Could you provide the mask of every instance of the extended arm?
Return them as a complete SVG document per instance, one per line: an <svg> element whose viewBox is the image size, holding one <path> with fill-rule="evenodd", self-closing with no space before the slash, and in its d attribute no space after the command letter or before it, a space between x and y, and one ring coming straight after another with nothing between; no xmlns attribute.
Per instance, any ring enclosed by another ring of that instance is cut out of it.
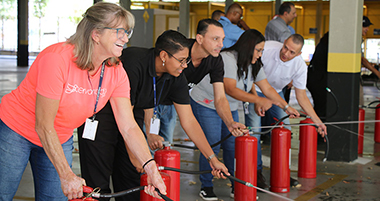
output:
<svg viewBox="0 0 380 201"><path fill-rule="evenodd" d="M254 103L256 112L259 116L264 116L266 111L272 107L273 102L270 100L266 98L260 97L258 96L255 90L254 83L251 90L251 93L246 92L236 87L236 80L231 78L224 78L224 84L226 93L237 100L241 100L239 101Z"/></svg>
<svg viewBox="0 0 380 201"><path fill-rule="evenodd" d="M361 62L363 66L371 71L379 78L380 78L380 73L367 59L363 57L361 57Z"/></svg>
<svg viewBox="0 0 380 201"><path fill-rule="evenodd" d="M262 80L255 83L259 86L259 87L265 96L271 100L273 100L277 106L278 106L283 109L289 104L276 92L276 91L269 83L266 78ZM293 115L298 117L299 115L298 111L290 106L289 105L285 111L288 114Z"/></svg>
<svg viewBox="0 0 380 201"><path fill-rule="evenodd" d="M189 137L194 143L205 157L208 158L214 154L214 153L206 138L204 133L195 117L193 113L190 105L187 104L185 105L173 103L177 112L181 125L184 130ZM219 177L226 178L219 173L222 171L229 176L228 171L224 164L219 161L216 157L211 157L210 164L213 169L213 175Z"/></svg>
<svg viewBox="0 0 380 201"><path fill-rule="evenodd" d="M134 118L130 101L128 98L118 97L112 97L110 100L117 124L126 144L130 150L139 162L142 165L152 158L147 144L144 135L137 124ZM150 194L159 197L156 191L154 191L154 187L157 187L161 193L166 194L166 187L159 173L155 162L153 161L147 164L144 169L148 176L148 183L151 183L146 190Z"/></svg>
<svg viewBox="0 0 380 201"><path fill-rule="evenodd" d="M247 128L242 124L234 121L232 115L228 101L225 94L224 85L222 82L215 82L214 84L213 82L214 96L214 102L216 110L218 114L226 125L231 133L235 136L239 136L243 134L244 133L240 130Z"/></svg>
<svg viewBox="0 0 380 201"><path fill-rule="evenodd" d="M70 199L78 198L83 196L83 192L82 187L85 183L84 179L77 177L75 173L71 169L67 161L57 134L54 128L54 122L58 109L60 100L49 99L37 93L36 102L36 111L35 115L36 119L35 129L39 137L43 147L47 155L57 171L60 178L61 183L61 187L63 191L64 195Z"/></svg>
<svg viewBox="0 0 380 201"><path fill-rule="evenodd" d="M326 136L327 134L327 129L315 112L310 101L307 96L306 91L305 89L301 89L295 88L296 96L298 102L304 111L310 116L312 120L318 127L318 133L320 133L323 138L325 134Z"/></svg>

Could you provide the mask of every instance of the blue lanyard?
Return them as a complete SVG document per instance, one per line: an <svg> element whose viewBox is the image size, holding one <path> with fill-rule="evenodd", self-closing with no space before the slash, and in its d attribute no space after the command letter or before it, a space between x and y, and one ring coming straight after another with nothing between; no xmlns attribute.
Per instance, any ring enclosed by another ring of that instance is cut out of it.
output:
<svg viewBox="0 0 380 201"><path fill-rule="evenodd" d="M153 81L154 97L154 117L157 113L157 106L159 103L160 98L162 94L162 93L165 83L166 80L164 80L160 93L159 98L158 96L158 100L156 100L156 81L155 77L153 77Z"/></svg>
<svg viewBox="0 0 380 201"><path fill-rule="evenodd" d="M100 93L103 79L105 66L105 62L103 62L101 70L101 72L100 76L98 89L96 99L94 110L93 117L92 116L92 121L96 120L95 119L97 106L98 104ZM90 81L90 78L89 79ZM91 81L90 82L91 84Z"/></svg>

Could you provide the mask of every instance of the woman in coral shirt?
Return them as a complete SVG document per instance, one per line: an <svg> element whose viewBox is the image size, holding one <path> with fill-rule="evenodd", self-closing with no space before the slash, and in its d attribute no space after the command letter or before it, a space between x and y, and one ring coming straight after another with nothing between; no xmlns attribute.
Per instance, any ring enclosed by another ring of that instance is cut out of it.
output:
<svg viewBox="0 0 380 201"><path fill-rule="evenodd" d="M32 65L26 77L18 88L3 97L0 107L0 200L11 200L15 194L25 168L29 160L33 172L36 200L66 200L83 196L82 187L85 183L84 179L77 176L71 171L73 143L73 130L86 121L85 137L94 139L97 125L94 114L100 110L110 100L118 126L126 143L138 160L144 167L149 177L151 185L145 189L147 193L159 197L153 186L158 188L162 193L166 195L166 188L161 178L154 161L150 160L151 156L143 134L133 118L129 94L130 88L128 78L118 58L121 54L124 44L128 42L134 26L134 18L132 14L116 4L111 3L99 2L88 9L78 26L76 33L65 42L52 45L41 52Z"/></svg>

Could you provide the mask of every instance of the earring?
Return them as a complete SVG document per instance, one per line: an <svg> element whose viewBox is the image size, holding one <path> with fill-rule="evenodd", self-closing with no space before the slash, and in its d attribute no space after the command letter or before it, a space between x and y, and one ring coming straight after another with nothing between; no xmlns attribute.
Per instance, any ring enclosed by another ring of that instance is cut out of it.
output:
<svg viewBox="0 0 380 201"><path fill-rule="evenodd" d="M164 60L162 66L165 66L165 62Z"/></svg>

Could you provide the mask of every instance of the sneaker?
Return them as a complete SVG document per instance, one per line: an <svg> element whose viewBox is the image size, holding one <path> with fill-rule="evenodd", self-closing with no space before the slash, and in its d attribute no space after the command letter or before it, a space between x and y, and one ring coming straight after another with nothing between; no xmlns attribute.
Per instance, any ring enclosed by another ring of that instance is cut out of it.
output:
<svg viewBox="0 0 380 201"><path fill-rule="evenodd" d="M201 188L201 190L199 194L200 197L204 200L218 200L217 196L215 195L213 191L213 187L203 187L205 188Z"/></svg>
<svg viewBox="0 0 380 201"><path fill-rule="evenodd" d="M290 178L290 187L294 187L298 185L299 183L295 178L294 180L291 176Z"/></svg>

